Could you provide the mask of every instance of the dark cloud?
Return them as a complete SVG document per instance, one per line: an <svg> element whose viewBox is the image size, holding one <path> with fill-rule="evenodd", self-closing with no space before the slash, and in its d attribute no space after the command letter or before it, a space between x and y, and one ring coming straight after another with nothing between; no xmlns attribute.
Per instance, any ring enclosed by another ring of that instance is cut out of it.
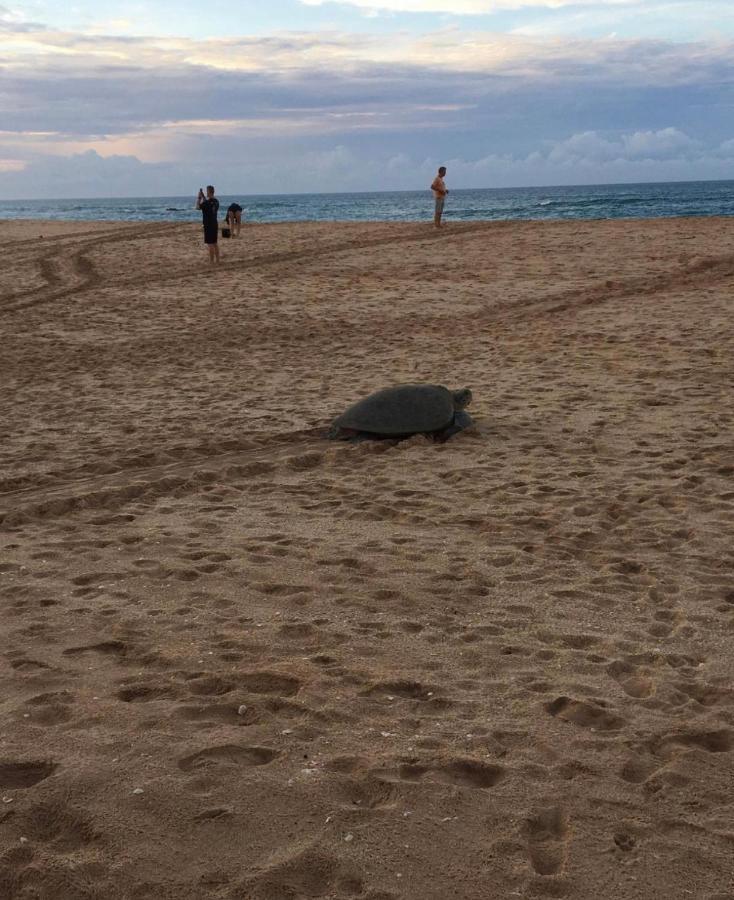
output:
<svg viewBox="0 0 734 900"><path fill-rule="evenodd" d="M204 66L182 66L139 69L129 66L108 66L80 74L9 70L3 75L1 123L9 131L55 131L76 139L155 129L165 123L192 120L253 120L265 118L283 121L296 117L310 119L316 131L336 114L373 113L373 119L344 120L344 130L363 129L387 131L417 125L428 118L425 106L463 107L438 111L429 117L434 129L487 129L500 134L503 142L550 137L584 128L651 128L688 125L692 121L709 136L718 135L728 122L720 116L722 107L734 107L734 64L723 74L717 66L707 79L701 65L697 82L671 86L655 84L644 71L622 83L586 74L587 64L563 63L544 77L444 70L418 65L363 65L355 72L298 71L293 73L224 71Z"/></svg>

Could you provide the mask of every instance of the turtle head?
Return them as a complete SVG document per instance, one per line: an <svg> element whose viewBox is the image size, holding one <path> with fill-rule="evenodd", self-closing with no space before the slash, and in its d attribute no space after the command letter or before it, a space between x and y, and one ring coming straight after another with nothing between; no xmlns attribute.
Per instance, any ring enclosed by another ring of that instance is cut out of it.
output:
<svg viewBox="0 0 734 900"><path fill-rule="evenodd" d="M457 411L462 410L470 404L472 400L472 392L468 387L463 389L452 392L454 401L454 406Z"/></svg>

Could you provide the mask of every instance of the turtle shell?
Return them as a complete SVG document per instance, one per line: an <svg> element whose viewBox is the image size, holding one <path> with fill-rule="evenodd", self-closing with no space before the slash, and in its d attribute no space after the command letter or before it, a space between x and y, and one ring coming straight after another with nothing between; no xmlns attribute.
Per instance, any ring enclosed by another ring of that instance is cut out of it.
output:
<svg viewBox="0 0 734 900"><path fill-rule="evenodd" d="M455 413L453 394L446 387L435 385L406 384L383 389L359 401L334 420L335 427L383 435L402 435L438 431L450 425Z"/></svg>

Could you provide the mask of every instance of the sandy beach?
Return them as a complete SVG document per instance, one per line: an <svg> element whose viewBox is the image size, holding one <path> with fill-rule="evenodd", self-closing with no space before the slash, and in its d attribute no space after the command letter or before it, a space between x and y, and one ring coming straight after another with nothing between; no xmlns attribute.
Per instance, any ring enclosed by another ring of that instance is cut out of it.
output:
<svg viewBox="0 0 734 900"><path fill-rule="evenodd" d="M500 900L519 897L732 900L734 896L734 317L734 218L592 222L419 224L302 223L246 226L238 240L222 241L222 266L209 267L198 224L0 222L0 626L0 897L6 900ZM324 440L324 429L347 405L378 388L401 382L426 382L473 390L475 427L440 445L425 438L353 444Z"/></svg>

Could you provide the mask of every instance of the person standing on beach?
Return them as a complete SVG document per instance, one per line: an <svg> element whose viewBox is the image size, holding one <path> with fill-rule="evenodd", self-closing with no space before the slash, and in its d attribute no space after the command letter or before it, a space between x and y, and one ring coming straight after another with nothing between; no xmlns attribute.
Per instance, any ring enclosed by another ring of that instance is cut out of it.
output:
<svg viewBox="0 0 734 900"><path fill-rule="evenodd" d="M441 227L441 222L444 206L445 198L448 193L444 180L446 173L446 167L441 166L436 177L433 181L431 187L435 200L434 225L437 228Z"/></svg>
<svg viewBox="0 0 734 900"><path fill-rule="evenodd" d="M217 219L219 207L219 202L215 196L215 188L210 184L206 189L206 193L200 188L197 199L196 208L201 210L203 219L204 241L208 248L210 263L219 263L220 259L218 240L218 223Z"/></svg>
<svg viewBox="0 0 734 900"><path fill-rule="evenodd" d="M231 230L232 237L238 237L240 233L243 209L238 203L231 203L227 210L225 221Z"/></svg>

